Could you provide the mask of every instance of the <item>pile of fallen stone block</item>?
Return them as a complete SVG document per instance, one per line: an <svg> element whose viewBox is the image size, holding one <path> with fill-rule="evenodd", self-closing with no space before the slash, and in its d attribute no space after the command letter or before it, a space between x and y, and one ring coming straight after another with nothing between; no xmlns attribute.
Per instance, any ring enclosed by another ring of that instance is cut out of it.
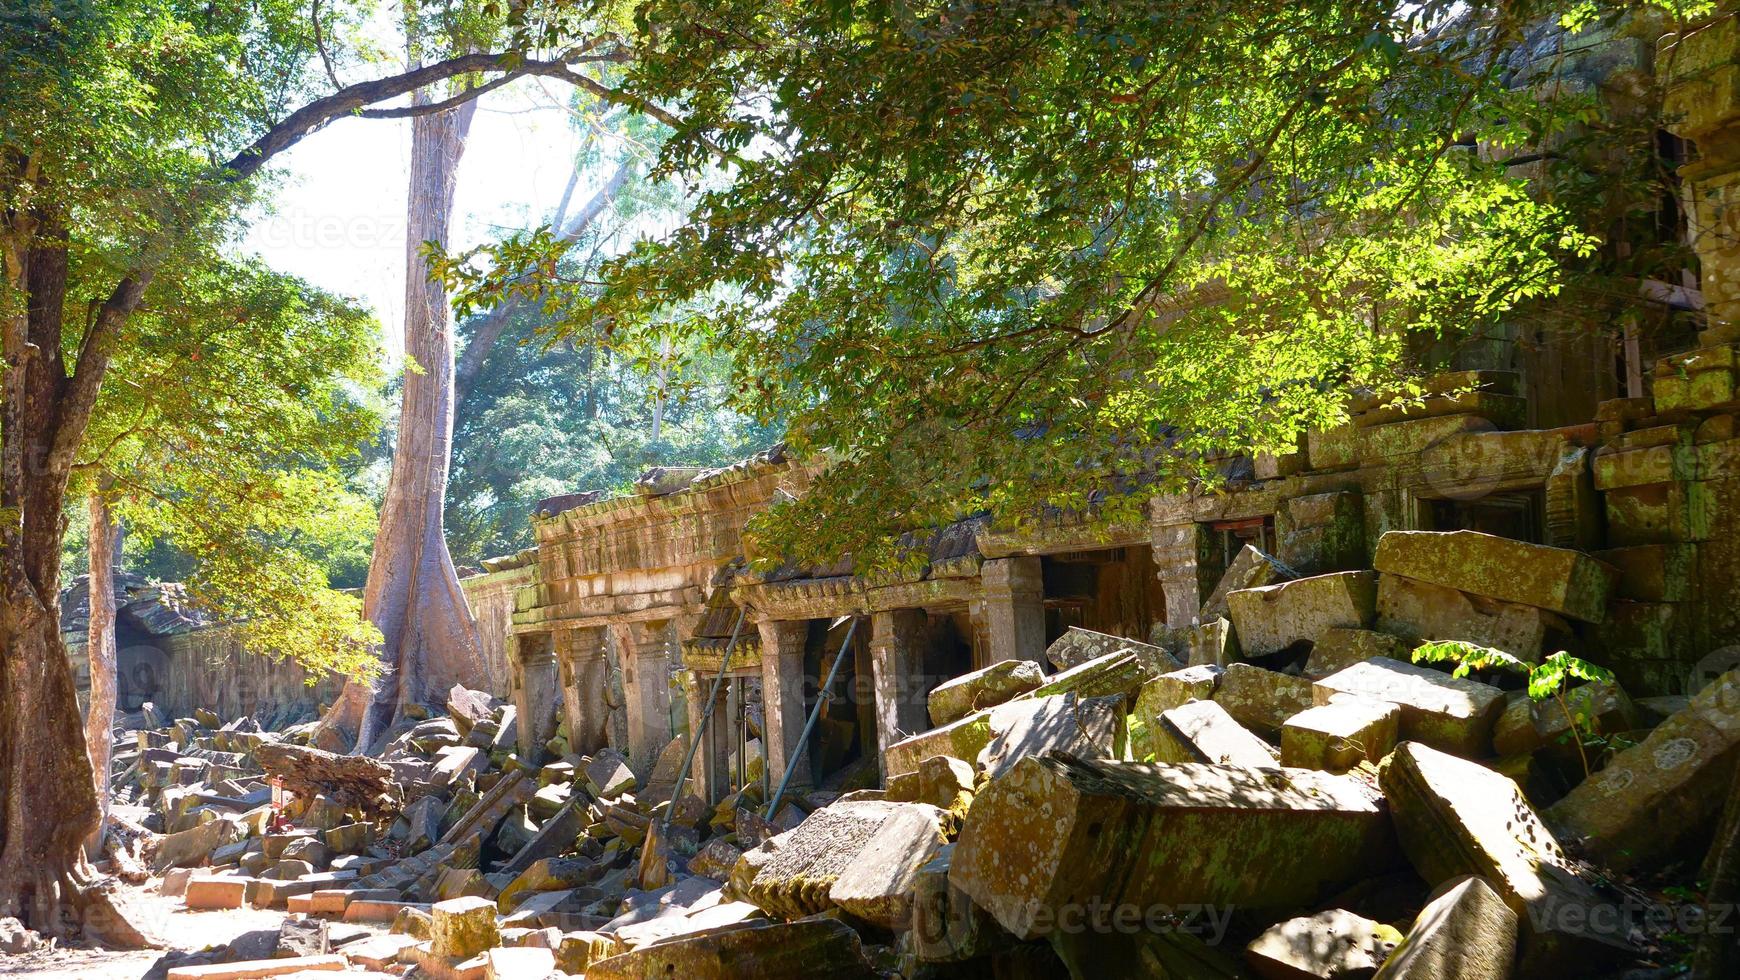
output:
<svg viewBox="0 0 1740 980"><path fill-rule="evenodd" d="M1252 548L1237 558L1195 622L1142 642L1071 629L1038 661L1003 661L939 685L927 695L931 728L882 749L882 788L809 792L769 810L760 777L713 805L677 787L687 739L676 740L639 776L614 748L533 765L516 756L514 708L457 686L444 708L400 725L377 758L333 755L308 746L312 725L275 732L204 716L138 730L114 763L127 778L117 816L153 832L141 852L189 908L277 908L291 914L279 948L355 970L440 977L1187 976L1454 978L1597 976L1674 958L1666 934L1685 918L1661 885L1708 846L1740 748L1740 670L1688 696L1633 700L1615 684L1581 684L1559 701L1531 701L1515 676L1458 677L1408 656L1421 640L1469 640L1537 660L1550 640L1600 623L1614 573L1589 555L1468 533L1392 532L1380 540L1374 569L1302 577ZM1566 711L1609 736L1587 775ZM291 800L275 822L272 777ZM269 975L235 962L226 977ZM200 980L197 961L170 980Z"/></svg>

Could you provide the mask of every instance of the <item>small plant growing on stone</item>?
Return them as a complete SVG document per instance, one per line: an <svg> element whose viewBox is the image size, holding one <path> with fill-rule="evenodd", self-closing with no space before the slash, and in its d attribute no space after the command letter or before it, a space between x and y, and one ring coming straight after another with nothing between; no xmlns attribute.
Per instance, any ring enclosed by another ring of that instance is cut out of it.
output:
<svg viewBox="0 0 1740 980"><path fill-rule="evenodd" d="M1542 701L1551 698L1559 705L1570 725L1586 777L1591 771L1585 740L1599 738L1592 719L1573 712L1565 698L1565 682L1569 678L1591 682L1611 684L1615 678L1610 671L1563 651L1552 654L1538 664L1531 664L1503 651L1465 641L1427 641L1413 651L1412 660L1417 663L1456 663L1453 677L1465 677L1477 670L1502 669L1525 675L1527 682L1527 694L1533 701Z"/></svg>

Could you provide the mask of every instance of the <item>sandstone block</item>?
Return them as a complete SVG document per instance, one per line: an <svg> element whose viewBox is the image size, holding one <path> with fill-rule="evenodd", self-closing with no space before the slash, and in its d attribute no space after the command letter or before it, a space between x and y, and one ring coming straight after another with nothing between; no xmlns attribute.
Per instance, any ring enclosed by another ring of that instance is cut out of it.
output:
<svg viewBox="0 0 1740 980"><path fill-rule="evenodd" d="M433 923L431 952L438 957L463 960L477 955L499 944L500 939L496 918L496 903L476 895L435 903L432 908Z"/></svg>
<svg viewBox="0 0 1740 980"><path fill-rule="evenodd" d="M1093 660L1100 659L1114 653L1132 653L1145 662L1152 664L1164 663L1171 657L1163 649L1141 641L1071 626L1047 649L1047 658L1058 671L1066 671Z"/></svg>
<svg viewBox="0 0 1740 980"><path fill-rule="evenodd" d="M1617 754L1607 766L1580 784L1547 811L1548 820L1560 835L1580 839L1586 851L1599 860L1621 870L1654 865L1677 856L1701 855L1726 796L1726 790L1740 755L1740 671L1729 671L1692 697L1690 704L1654 729L1641 743Z"/></svg>
<svg viewBox="0 0 1740 980"><path fill-rule="evenodd" d="M1046 935L1055 927L1058 910L1095 901L1114 907L1125 902L1139 908L1188 903L1221 903L1258 908L1307 904L1336 887L1394 866L1397 855L1382 800L1373 789L1352 777L1302 770L1197 764L1169 765L1083 760L1055 756L1025 759L978 794L953 855L949 881L1023 940Z"/></svg>
<svg viewBox="0 0 1740 980"><path fill-rule="evenodd" d="M843 980L871 980L878 975L864 958L862 944L856 932L844 922L828 919L811 920L732 929L668 940L592 962L585 974L588 980L643 980L650 977L681 977L687 980L733 980L743 977L755 977L759 980L806 980L813 977L837 977Z"/></svg>
<svg viewBox="0 0 1740 980"><path fill-rule="evenodd" d="M1481 757L1490 750L1492 730L1505 705L1504 692L1492 686L1409 663L1377 657L1314 682L1314 698L1318 704L1328 704L1338 695L1395 703L1400 710L1399 737L1414 740L1464 756Z"/></svg>
<svg viewBox="0 0 1740 980"><path fill-rule="evenodd" d="M954 757L986 770L999 771L1022 753L1040 752L1055 748L1093 756L1111 756L1122 717L1122 698L1081 700L1073 694L1042 697L1024 697L973 713L951 724L917 734L883 748L884 774L890 777L916 771L923 760L940 755Z"/></svg>
<svg viewBox="0 0 1740 980"><path fill-rule="evenodd" d="M250 879L239 877L195 876L188 880L183 897L184 903L188 908L209 909L238 909L243 906Z"/></svg>
<svg viewBox="0 0 1740 980"><path fill-rule="evenodd" d="M1452 879L1440 886L1416 918L1407 935L1384 962L1373 980L1487 980L1509 976L1517 942L1517 916L1485 879L1473 875Z"/></svg>
<svg viewBox="0 0 1740 980"><path fill-rule="evenodd" d="M1356 628L1370 624L1376 608L1377 576L1370 572L1341 572L1304 578L1260 588L1234 591L1228 594L1229 615L1237 632L1239 644L1247 656L1259 656L1279 652L1297 643L1312 641L1326 629L1337 627Z"/></svg>
<svg viewBox="0 0 1740 980"><path fill-rule="evenodd" d="M919 869L929 862L947 841L940 827L941 815L937 808L922 804L917 807L903 808L892 813L861 848L852 863L840 873L829 889L828 899L856 917L889 929L905 929L912 918L914 879Z"/></svg>
<svg viewBox="0 0 1740 980"><path fill-rule="evenodd" d="M1525 969L1584 970L1632 954L1623 917L1609 913L1613 906L1567 862L1553 833L1542 823L1512 780L1493 770L1415 742L1404 742L1382 764L1379 777L1398 835L1412 865L1428 883L1439 884L1466 874L1484 876L1526 927L1522 941Z"/></svg>
<svg viewBox="0 0 1740 980"><path fill-rule="evenodd" d="M1599 732L1609 734L1636 730L1639 726L1637 711L1623 689L1615 685L1595 683L1583 685L1566 692L1562 706L1558 699L1535 701L1520 693L1514 695L1495 726L1493 737L1494 751L1505 756L1529 753L1551 747L1568 763L1578 758L1573 736L1572 718L1585 719Z"/></svg>
<svg viewBox="0 0 1740 980"><path fill-rule="evenodd" d="M732 894L746 899L773 914L793 918L825 911L837 905L830 893L836 882L862 859L864 853L886 824L896 820L909 841L923 837L916 832L926 818L940 830L941 810L924 804L865 801L835 804L816 811L795 828L775 836L745 853L731 873ZM875 883L868 879L851 888L853 896L868 895ZM884 867L879 879L886 881L890 875Z"/></svg>
<svg viewBox="0 0 1740 980"><path fill-rule="evenodd" d="M1303 672L1306 677L1314 680L1377 657L1405 660L1408 653L1405 642L1393 635L1366 629L1332 628L1325 631L1316 638Z"/></svg>
<svg viewBox="0 0 1740 980"><path fill-rule="evenodd" d="M1281 762L1286 766L1344 772L1362 761L1377 763L1395 747L1398 737L1400 710L1394 703L1339 696L1327 704L1311 707L1287 720L1282 729Z"/></svg>
<svg viewBox="0 0 1740 980"><path fill-rule="evenodd" d="M1446 532L1424 531L1389 531L1380 538L1373 565L1378 571L1512 603L1550 610L1566 617L1591 622L1601 622L1615 581L1612 569L1583 552L1523 542L1467 530Z"/></svg>
<svg viewBox="0 0 1740 980"><path fill-rule="evenodd" d="M1369 975L1379 967L1402 938L1392 927L1341 909L1331 909L1312 915L1289 919L1272 926L1246 947L1246 959L1257 976L1274 980L1300 980L1307 977L1334 980Z"/></svg>
<svg viewBox="0 0 1740 980"><path fill-rule="evenodd" d="M246 961L223 964L170 968L166 980L248 980L307 972L343 971L347 968L343 955L331 954L319 956L286 958Z"/></svg>
<svg viewBox="0 0 1740 980"><path fill-rule="evenodd" d="M486 977L490 980L540 980L555 971L556 958L552 950L531 946L499 947L488 950L486 957Z"/></svg>
<svg viewBox="0 0 1740 980"><path fill-rule="evenodd" d="M949 871L955 844L945 844L915 875L910 940L916 960L929 963L949 963L970 960L989 954L1014 942L1013 938L990 914L949 882Z"/></svg>
<svg viewBox="0 0 1740 980"><path fill-rule="evenodd" d="M1160 713L1195 700L1210 700L1217 689L1223 670L1218 666L1202 665L1164 674L1144 684L1138 694L1132 714L1148 729L1157 724ZM1153 745L1131 746L1138 757L1153 754Z"/></svg>
<svg viewBox="0 0 1740 980"><path fill-rule="evenodd" d="M610 799L633 790L636 784L634 775L628 764L628 759L615 749L606 748L586 762L583 769L588 788L597 799Z"/></svg>
<svg viewBox="0 0 1740 980"><path fill-rule="evenodd" d="M1383 574L1379 582L1377 622L1378 629L1399 636L1411 645L1426 640L1462 640L1500 649L1528 662L1538 661L1544 637L1550 629L1565 629L1567 624L1553 614L1542 609L1469 594L1394 574Z"/></svg>
<svg viewBox="0 0 1740 980"><path fill-rule="evenodd" d="M944 682L932 690L928 697L928 709L933 725L945 725L978 710L1003 703L1018 695L1038 688L1045 679L1039 664L1025 660L1005 660Z"/></svg>
<svg viewBox="0 0 1740 980"><path fill-rule="evenodd" d="M1277 735L1287 719L1314 704L1312 682L1306 679L1243 663L1236 663L1226 666L1214 698L1236 721L1256 731L1271 736Z"/></svg>
<svg viewBox="0 0 1740 980"><path fill-rule="evenodd" d="M1216 587L1200 608L1198 619L1205 624L1228 615L1227 597L1231 592L1263 587L1299 577L1297 573L1273 557L1247 543L1231 560Z"/></svg>
<svg viewBox="0 0 1740 980"><path fill-rule="evenodd" d="M1268 744L1242 726L1220 705L1212 701L1194 701L1161 713L1154 728L1149 733L1154 749L1155 762L1164 763L1211 763L1258 767L1275 766L1275 754Z"/></svg>

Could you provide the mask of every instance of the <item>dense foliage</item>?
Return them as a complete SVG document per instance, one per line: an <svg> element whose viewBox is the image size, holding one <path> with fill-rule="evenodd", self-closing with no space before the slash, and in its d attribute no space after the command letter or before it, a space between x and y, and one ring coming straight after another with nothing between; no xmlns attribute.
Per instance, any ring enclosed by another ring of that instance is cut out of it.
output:
<svg viewBox="0 0 1740 980"><path fill-rule="evenodd" d="M626 85L685 118L660 158L663 171L688 176L725 159L732 179L701 197L685 225L645 239L583 283L552 274L568 246L549 233L516 236L444 270L472 298L539 293L562 334L645 345L645 336L706 339L735 353L734 404L757 418L788 417L798 451L840 453L814 494L769 516L762 531L795 558L854 552L864 561L887 560L890 535L988 507L1010 522L1059 509L1129 517L1143 495L1122 493L1134 479L1165 490L1216 476L1216 461L1235 453L1292 450L1305 430L1339 423L1350 388L1408 389L1422 341L1464 336L1563 286L1568 266L1593 256L1608 228L1526 178L1592 118L1597 93L1550 81L1565 57L1651 29L1622 4L1392 2L1231 4L1201 0L784 4L770 0L650 0L636 7L636 54Z"/></svg>

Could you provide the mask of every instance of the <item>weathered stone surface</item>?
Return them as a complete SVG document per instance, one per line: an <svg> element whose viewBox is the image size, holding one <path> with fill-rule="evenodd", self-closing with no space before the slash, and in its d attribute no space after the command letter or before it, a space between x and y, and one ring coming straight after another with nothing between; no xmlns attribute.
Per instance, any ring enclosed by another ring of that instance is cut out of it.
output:
<svg viewBox="0 0 1740 980"><path fill-rule="evenodd" d="M1585 719L1600 733L1607 734L1632 731L1640 727L1637 711L1623 689L1615 685L1592 682L1565 692L1562 705L1557 698L1536 701L1519 692L1513 696L1493 729L1493 749L1501 756L1529 753L1546 748L1553 748L1568 762L1578 757L1576 745L1571 742L1572 718Z"/></svg>
<svg viewBox="0 0 1740 980"><path fill-rule="evenodd" d="M1439 887L1414 921L1407 935L1384 962L1373 980L1490 980L1509 976L1515 953L1517 937L1517 916L1484 878L1472 875L1449 880Z"/></svg>
<svg viewBox="0 0 1740 980"><path fill-rule="evenodd" d="M1187 664L1191 666L1205 665L1224 666L1237 661L1242 655L1236 632L1231 622L1222 616L1211 620L1184 628L1183 633L1184 654Z"/></svg>
<svg viewBox="0 0 1740 980"><path fill-rule="evenodd" d="M1276 765L1276 754L1268 744L1239 724L1223 707L1212 701L1194 701L1161 713L1149 733L1154 749L1155 761L1163 763L1212 763L1262 767Z"/></svg>
<svg viewBox="0 0 1740 980"><path fill-rule="evenodd" d="M1300 980L1304 978L1339 980L1370 976L1385 960L1402 938L1392 927L1341 909L1331 909L1312 915L1285 920L1266 930L1246 947L1246 958L1255 974L1267 980Z"/></svg>
<svg viewBox="0 0 1740 980"><path fill-rule="evenodd" d="M614 748L605 748L585 763L583 769L588 789L599 799L610 799L633 790L636 780L625 756Z"/></svg>
<svg viewBox="0 0 1740 980"><path fill-rule="evenodd" d="M242 907L250 879L242 877L194 876L188 880L183 896L184 903L188 908L209 909L236 909Z"/></svg>
<svg viewBox="0 0 1740 980"><path fill-rule="evenodd" d="M447 711L457 729L458 735L463 739L479 722L494 722L494 700L488 693L467 688L460 684L455 684L449 691L446 704Z"/></svg>
<svg viewBox="0 0 1740 980"><path fill-rule="evenodd" d="M1231 592L1263 587L1299 577L1296 572L1278 560L1248 543L1235 555L1213 591L1201 606L1198 618L1204 624L1228 616L1227 597Z"/></svg>
<svg viewBox="0 0 1740 980"><path fill-rule="evenodd" d="M699 980L732 980L751 976L766 980L807 980L812 977L837 977L846 980L873 980L877 975L865 959L860 938L848 924L831 918L731 928L650 945L590 963L585 975L590 980L654 980L671 977Z"/></svg>
<svg viewBox="0 0 1740 980"><path fill-rule="evenodd" d="M432 908L433 924L431 939L434 956L454 959L466 959L498 945L500 937L496 920L496 903L483 897L471 896L435 903Z"/></svg>
<svg viewBox="0 0 1740 980"><path fill-rule="evenodd" d="M1224 669L1214 665L1199 665L1167 673L1145 683L1139 691L1132 712L1141 728L1132 730L1131 745L1132 754L1139 759L1152 755L1156 751L1148 734L1158 722L1160 713L1195 700L1210 700L1217 688Z"/></svg>
<svg viewBox="0 0 1740 980"><path fill-rule="evenodd" d="M1269 736L1277 736L1286 720L1313 704L1313 685L1309 680L1243 663L1237 663L1226 666L1214 698L1238 723Z"/></svg>
<svg viewBox="0 0 1740 980"><path fill-rule="evenodd" d="M1117 652L1133 652L1149 663L1162 663L1171 658L1162 648L1144 642L1076 627L1071 627L1047 648L1047 658L1057 670L1064 671Z"/></svg>
<svg viewBox="0 0 1740 980"><path fill-rule="evenodd" d="M195 867L209 863L212 852L221 846L237 840L242 832L236 822L228 817L219 817L190 829L165 836L159 843L154 866L160 871L175 867Z"/></svg>
<svg viewBox="0 0 1740 980"><path fill-rule="evenodd" d="M1338 694L1394 703L1400 708L1400 736L1465 756L1479 757L1489 753L1492 730L1505 705L1504 692L1492 686L1409 663L1377 657L1314 682L1314 696L1317 704L1328 704Z"/></svg>
<svg viewBox="0 0 1740 980"><path fill-rule="evenodd" d="M931 690L928 699L929 714L933 725L946 725L976 711L1003 703L1018 695L1038 688L1044 682L1044 675L1038 663L1026 660L1004 660L944 682Z"/></svg>
<svg viewBox="0 0 1740 980"><path fill-rule="evenodd" d="M1051 676L1029 694L1019 696L1023 698L1049 697L1068 693L1083 698L1117 696L1128 702L1133 700L1141 685L1150 679L1184 666L1156 646L1151 648L1162 661L1133 650L1119 651L1087 661Z"/></svg>
<svg viewBox="0 0 1740 980"><path fill-rule="evenodd" d="M1496 648L1531 662L1538 660L1547 630L1567 627L1556 615L1542 609L1469 594L1445 587L1393 574L1383 574L1378 585L1377 627L1414 645L1425 640L1461 640Z"/></svg>
<svg viewBox="0 0 1740 980"><path fill-rule="evenodd" d="M935 856L915 873L910 939L916 960L929 963L956 962L974 959L1010 945L1015 940L993 917L948 880L955 844L946 844L939 848Z"/></svg>
<svg viewBox="0 0 1740 980"><path fill-rule="evenodd" d="M1580 839L1586 851L1602 862L1621 869L1650 866L1675 857L1701 854L1726 795L1726 789L1740 755L1740 672L1727 672L1693 696L1689 705L1653 730L1641 743L1623 751L1547 811L1548 820L1561 836Z"/></svg>
<svg viewBox="0 0 1740 980"><path fill-rule="evenodd" d="M534 861L501 890L497 900L498 909L504 913L512 911L528 894L569 889L595 880L602 871L595 862L583 857L551 857Z"/></svg>
<svg viewBox="0 0 1740 980"><path fill-rule="evenodd" d="M1635 953L1626 940L1628 925L1607 900L1567 862L1553 833L1542 823L1512 780L1488 768L1415 742L1404 742L1381 764L1380 779L1401 844L1413 866L1428 883L1438 884L1469 873L1484 877L1527 927L1522 939L1524 962L1566 971L1592 967Z"/></svg>
<svg viewBox="0 0 1740 980"><path fill-rule="evenodd" d="M1147 908L1157 904L1226 903L1246 907L1283 907L1311 902L1330 889L1394 866L1398 857L1380 796L1356 778L1309 771L1198 764L1168 765L1052 758L1026 758L978 794L953 856L949 880L1018 937L1029 939L1049 933L1060 909L1093 901Z"/></svg>
<svg viewBox="0 0 1740 980"><path fill-rule="evenodd" d="M859 851L852 863L842 871L829 890L828 897L835 904L856 917L889 929L904 929L910 924L913 904L913 882L918 870L930 861L946 840L941 830L942 810L925 804L898 809L887 818Z"/></svg>
<svg viewBox="0 0 1740 980"><path fill-rule="evenodd" d="M1239 643L1246 656L1260 656L1284 650L1297 643L1313 641L1321 632L1334 627L1355 628L1369 625L1375 612L1377 597L1377 575L1371 572L1341 572L1304 578L1259 588L1234 591L1228 594L1229 615L1237 632Z"/></svg>
<svg viewBox="0 0 1740 980"><path fill-rule="evenodd" d="M553 951L545 948L523 946L519 947L499 947L488 950L486 957L486 980L538 980L554 972L556 961Z"/></svg>
<svg viewBox="0 0 1740 980"><path fill-rule="evenodd" d="M934 756L923 761L917 771L890 779L883 798L891 802L917 802L932 805L944 811L955 823L964 818L974 795L976 781L975 770L971 764L948 756Z"/></svg>
<svg viewBox="0 0 1740 980"><path fill-rule="evenodd" d="M922 760L942 754L971 763L981 769L1000 769L1020 754L1058 748L1093 756L1111 754L1122 713L1121 698L1079 700L1072 694L1049 697L1024 697L974 713L955 722L904 739L884 748L884 773L890 778L917 770Z"/></svg>
<svg viewBox="0 0 1740 980"><path fill-rule="evenodd" d="M1378 570L1488 598L1544 609L1575 619L1598 623L1604 619L1606 603L1616 581L1612 568L1579 551L1529 543L1478 532L1464 530L1447 532L1425 531L1388 531L1379 540L1373 566Z"/></svg>
<svg viewBox="0 0 1740 980"><path fill-rule="evenodd" d="M1283 725L1281 743L1281 763L1286 766L1344 772L1364 760L1376 764L1396 745L1401 711L1394 703L1343 696L1295 715Z"/></svg>
<svg viewBox="0 0 1740 980"><path fill-rule="evenodd" d="M1040 710L1010 716L1008 724L993 729L992 737L976 760L977 768L992 778L1000 775L1022 758L1054 752L1065 752L1086 758L1108 758L1115 755L1125 717L1125 698L1120 695L1081 698L1072 693L1033 700L1042 705Z"/></svg>
<svg viewBox="0 0 1740 980"><path fill-rule="evenodd" d="M1377 657L1405 660L1408 653L1406 645L1399 637L1386 633L1363 629L1343 628L1330 628L1316 638L1303 672L1307 678L1317 679Z"/></svg>
<svg viewBox="0 0 1740 980"><path fill-rule="evenodd" d="M937 823L941 811L923 804L861 801L836 803L813 813L794 829L781 833L744 854L731 874L732 893L750 901L773 914L793 918L824 911L836 905L829 893L839 877L861 859L860 855L890 820L912 820L911 814L920 814Z"/></svg>

